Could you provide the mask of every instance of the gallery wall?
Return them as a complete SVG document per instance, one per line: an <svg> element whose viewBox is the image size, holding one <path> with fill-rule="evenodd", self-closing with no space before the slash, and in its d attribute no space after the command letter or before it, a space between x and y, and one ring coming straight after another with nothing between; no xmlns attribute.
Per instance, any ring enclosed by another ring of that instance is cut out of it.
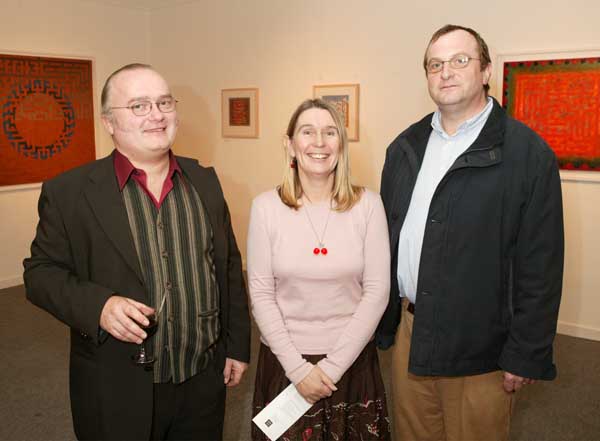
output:
<svg viewBox="0 0 600 441"><path fill-rule="evenodd" d="M150 61L167 77L179 101L180 127L175 152L197 158L204 164L216 167L229 202L239 246L245 256L248 215L252 198L278 184L282 169L282 136L291 113L302 100L311 96L314 84L360 83L360 142L350 143L354 181L377 190L386 147L401 130L434 108L428 96L420 60L431 32L450 21L477 28L489 43L492 54L590 49L600 49L600 37L595 19L600 16L600 3L592 0L574 0L566 4L557 0L506 1L484 5L471 1L414 4L392 0L369 2L361 0L307 0L300 2L273 0L224 0L220 2L194 1L145 12L88 0L24 1L4 1L0 21L0 49L4 52L81 56L94 58L96 101L103 79L118 66L133 61ZM599 258L600 244L600 183L589 182L563 182L566 234L565 282L559 329L566 333L600 340L600 298L595 295L600 284ZM21 260L26 257L37 219L36 206L39 188L0 192L0 212L4 217L0 238L0 287L21 283ZM222 139L221 134L220 89L238 87L259 87L260 135L258 139ZM112 150L109 138L96 126L97 156L103 156Z"/></svg>
<svg viewBox="0 0 600 441"><path fill-rule="evenodd" d="M424 49L432 32L448 22L469 25L479 30L489 44L494 58L497 54L600 48L600 34L596 23L600 13L600 1L576 0L566 3L556 0L481 2L461 0L450 2L416 2L345 0L308 0L300 2L274 0L230 1L196 2L151 14L150 29L164 29L166 23L171 32L151 32L149 36L149 59L169 78L179 99L182 119L176 149L180 153L199 158L202 163L215 166L228 198L239 245L244 253L249 210L252 198L278 184L282 168L281 139L292 111L304 99L311 96L314 84L360 83L360 142L351 143L352 171L356 182L377 190L386 147L400 131L434 108L427 94L421 63ZM599 259L600 243L600 183L565 182L563 186L567 243L564 292L559 329L572 335L600 339L600 297L596 295L600 282ZM220 89L257 86L260 90L260 137L256 139L222 139L220 124Z"/></svg>
<svg viewBox="0 0 600 441"><path fill-rule="evenodd" d="M141 11L105 5L96 2L77 0L30 0L18 1L2 1L0 20L0 52L33 55L44 55L93 59L95 114L99 111L99 92L105 78L118 67L133 60L146 61L146 48L147 14ZM28 255L37 222L37 202L39 195L40 185L17 189L4 187L0 189L0 214L3 218L0 233L0 288L22 283L22 260ZM96 157L106 156L112 149L111 141L96 123Z"/></svg>

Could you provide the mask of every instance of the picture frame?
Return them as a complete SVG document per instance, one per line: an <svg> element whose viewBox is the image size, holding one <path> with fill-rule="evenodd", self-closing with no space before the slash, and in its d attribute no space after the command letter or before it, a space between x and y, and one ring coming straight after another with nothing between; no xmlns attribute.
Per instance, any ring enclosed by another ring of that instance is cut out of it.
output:
<svg viewBox="0 0 600 441"><path fill-rule="evenodd" d="M600 119L600 99L590 91L600 90L600 50L577 51L535 52L500 54L497 58L497 96L508 114L526 124L538 133L554 151L558 159L562 181L587 181L600 182L600 130L596 122Z"/></svg>
<svg viewBox="0 0 600 441"><path fill-rule="evenodd" d="M42 54L0 53L0 107L2 111L2 123L0 130L0 191L13 191L38 187L43 182L65 171L96 159L95 136L93 58Z"/></svg>
<svg viewBox="0 0 600 441"><path fill-rule="evenodd" d="M313 94L314 98L320 98L333 105L340 114L345 124L348 138L348 140L354 142L359 141L359 128L360 124L359 115L359 99L360 85L356 83L352 84L337 84L313 85Z"/></svg>
<svg viewBox="0 0 600 441"><path fill-rule="evenodd" d="M259 138L259 88L231 88L231 89L221 89L222 125L222 138Z"/></svg>

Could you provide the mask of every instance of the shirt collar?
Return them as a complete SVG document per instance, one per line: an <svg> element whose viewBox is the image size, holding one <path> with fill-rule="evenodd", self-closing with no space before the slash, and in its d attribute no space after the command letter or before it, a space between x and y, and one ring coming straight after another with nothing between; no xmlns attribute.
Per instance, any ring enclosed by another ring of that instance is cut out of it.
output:
<svg viewBox="0 0 600 441"><path fill-rule="evenodd" d="M448 138L467 132L486 121L493 107L493 101L491 97L487 97L487 104L479 113L459 125L455 134L453 135L448 135L443 128L441 121L441 114L439 109L435 111L431 123L433 130L443 137Z"/></svg>
<svg viewBox="0 0 600 441"><path fill-rule="evenodd" d="M144 173L146 173L140 169L136 169L135 167L127 157L117 150L115 150L113 158L114 167L120 192L121 192L134 171L139 170ZM176 159L171 150L169 150L169 168L167 178L171 178L175 172L182 173L181 169Z"/></svg>

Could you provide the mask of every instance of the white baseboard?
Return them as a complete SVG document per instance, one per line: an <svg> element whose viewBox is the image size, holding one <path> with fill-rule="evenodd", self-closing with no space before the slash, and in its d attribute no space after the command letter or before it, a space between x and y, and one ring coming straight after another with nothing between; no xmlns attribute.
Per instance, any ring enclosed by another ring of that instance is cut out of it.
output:
<svg viewBox="0 0 600 441"><path fill-rule="evenodd" d="M16 286L23 284L23 279L22 275L18 275L20 276L11 277L11 278L0 279L0 289Z"/></svg>
<svg viewBox="0 0 600 441"><path fill-rule="evenodd" d="M587 326L583 326L578 324L561 321L559 321L557 325L557 332L561 334L598 341L600 341L600 329L592 327Z"/></svg>

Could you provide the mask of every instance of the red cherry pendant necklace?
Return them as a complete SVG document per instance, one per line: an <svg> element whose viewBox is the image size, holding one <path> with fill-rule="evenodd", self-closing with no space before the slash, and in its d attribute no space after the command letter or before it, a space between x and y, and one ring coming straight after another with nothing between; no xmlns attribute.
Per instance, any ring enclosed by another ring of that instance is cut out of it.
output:
<svg viewBox="0 0 600 441"><path fill-rule="evenodd" d="M325 246L323 241L327 228L331 212L331 204L330 204L324 228L322 233L320 237L315 228L310 216L308 208L305 203L303 206L304 210L303 210L306 214L310 226L318 242L318 247L313 248L313 253L315 256L320 255L324 256L328 254L328 250Z"/></svg>

